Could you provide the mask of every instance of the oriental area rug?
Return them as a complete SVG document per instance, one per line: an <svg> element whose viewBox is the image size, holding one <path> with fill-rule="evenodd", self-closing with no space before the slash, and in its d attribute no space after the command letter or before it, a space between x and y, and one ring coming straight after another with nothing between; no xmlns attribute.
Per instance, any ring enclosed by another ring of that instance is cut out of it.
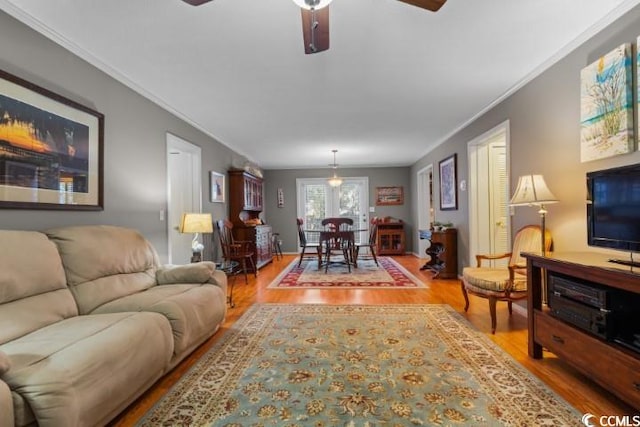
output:
<svg viewBox="0 0 640 427"><path fill-rule="evenodd" d="M580 414L447 305L305 305L259 304L250 308L232 327L139 422L139 426L214 426L237 427L272 426L299 427L353 427L454 425L477 426L557 426L580 425Z"/></svg>
<svg viewBox="0 0 640 427"><path fill-rule="evenodd" d="M358 268L351 267L350 273L346 265L340 264L331 265L326 273L324 268L319 270L317 260L313 259L304 259L298 268L298 259L294 260L268 287L274 289L309 288L394 288L398 289L417 288L426 288L425 284L390 257L378 257L378 266L370 258L358 260Z"/></svg>

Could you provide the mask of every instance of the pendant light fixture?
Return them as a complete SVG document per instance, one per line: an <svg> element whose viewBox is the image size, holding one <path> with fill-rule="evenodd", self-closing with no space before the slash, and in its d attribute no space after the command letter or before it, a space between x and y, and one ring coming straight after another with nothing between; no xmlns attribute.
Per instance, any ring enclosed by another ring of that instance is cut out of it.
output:
<svg viewBox="0 0 640 427"><path fill-rule="evenodd" d="M336 154L338 150L334 149L335 150L332 150L334 159L333 164L328 165L333 168L333 175L332 177L328 179L328 184L332 187L336 187L340 186L343 182L343 181L337 174L337 169L338 165L336 162Z"/></svg>
<svg viewBox="0 0 640 427"><path fill-rule="evenodd" d="M303 9L310 10L316 10L321 9L329 5L332 0L293 0L293 2Z"/></svg>

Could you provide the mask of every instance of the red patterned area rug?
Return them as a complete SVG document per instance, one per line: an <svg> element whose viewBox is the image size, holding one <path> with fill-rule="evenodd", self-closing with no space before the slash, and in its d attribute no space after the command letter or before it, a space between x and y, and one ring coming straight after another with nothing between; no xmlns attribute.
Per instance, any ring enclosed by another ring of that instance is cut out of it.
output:
<svg viewBox="0 0 640 427"><path fill-rule="evenodd" d="M426 288L427 286L390 257L378 257L378 267L372 259L363 259L358 261L358 268L351 268L350 273L345 265L331 265L326 273L324 268L318 270L317 260L304 260L299 268L297 258L267 287L279 289L304 288L394 288L400 289L415 288Z"/></svg>

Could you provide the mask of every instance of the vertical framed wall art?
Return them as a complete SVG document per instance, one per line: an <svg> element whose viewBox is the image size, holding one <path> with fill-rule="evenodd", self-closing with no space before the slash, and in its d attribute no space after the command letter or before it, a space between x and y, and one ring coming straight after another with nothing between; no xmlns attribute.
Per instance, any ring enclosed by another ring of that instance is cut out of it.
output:
<svg viewBox="0 0 640 427"><path fill-rule="evenodd" d="M440 210L457 210L458 206L457 193L457 155L453 154L439 162L440 194Z"/></svg>
<svg viewBox="0 0 640 427"><path fill-rule="evenodd" d="M103 150L104 116L100 113L15 76L0 70L0 208L68 210L102 210L104 206L103 197Z"/></svg>
<svg viewBox="0 0 640 427"><path fill-rule="evenodd" d="M278 188L277 191L277 204L278 208L283 208L284 206L284 193L283 188Z"/></svg>
<svg viewBox="0 0 640 427"><path fill-rule="evenodd" d="M580 106L581 116L581 130L580 153L581 162L585 162L628 153L634 151L633 119L632 58L630 42L619 46L583 69L581 73L581 102Z"/></svg>
<svg viewBox="0 0 640 427"><path fill-rule="evenodd" d="M210 170L210 202L224 203L225 199L225 175Z"/></svg>

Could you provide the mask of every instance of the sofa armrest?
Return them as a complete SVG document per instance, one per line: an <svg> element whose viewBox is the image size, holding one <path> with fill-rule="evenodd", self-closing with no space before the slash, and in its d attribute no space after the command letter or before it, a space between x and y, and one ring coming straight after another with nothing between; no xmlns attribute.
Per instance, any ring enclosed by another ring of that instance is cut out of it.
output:
<svg viewBox="0 0 640 427"><path fill-rule="evenodd" d="M15 424L14 412L13 405L13 401L10 389L8 385L0 379L0 424L4 427L13 427Z"/></svg>
<svg viewBox="0 0 640 427"><path fill-rule="evenodd" d="M182 265L165 265L160 267L156 272L156 280L158 285L173 284L192 284L196 283L203 284L212 284L221 287L226 293L227 283L227 278L225 273L216 269L215 263L208 261Z"/></svg>

